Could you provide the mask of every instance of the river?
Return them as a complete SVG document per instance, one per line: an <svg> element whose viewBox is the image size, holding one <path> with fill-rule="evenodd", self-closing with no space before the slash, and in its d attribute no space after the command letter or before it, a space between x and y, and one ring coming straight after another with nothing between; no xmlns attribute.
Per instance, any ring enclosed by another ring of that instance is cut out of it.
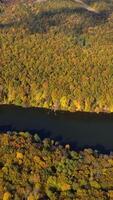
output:
<svg viewBox="0 0 113 200"><path fill-rule="evenodd" d="M65 143L71 144L73 148L77 150L82 149L85 147L90 147L105 152L109 151L113 151L113 114L101 113L100 114L92 113L78 112L74 113L58 111L55 113L52 111L47 109L35 108L23 108L19 106L9 105L1 105L0 108L0 130L1 132L10 131L28 131L32 133L34 133L38 132L40 137L42 138L49 137L52 139L59 141L63 144L67 144Z"/></svg>

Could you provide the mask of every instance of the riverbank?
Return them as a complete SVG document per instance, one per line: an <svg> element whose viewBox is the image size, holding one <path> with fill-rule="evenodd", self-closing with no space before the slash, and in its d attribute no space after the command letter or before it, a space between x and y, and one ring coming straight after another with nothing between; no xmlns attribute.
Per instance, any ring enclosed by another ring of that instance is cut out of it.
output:
<svg viewBox="0 0 113 200"><path fill-rule="evenodd" d="M5 199L9 200L12 199L16 199L20 200L24 198L28 200L45 199L52 200L63 199L70 200L75 199L80 200L84 199L91 200L95 199L102 200L112 200L113 196L113 175L112 171L113 167L113 157L112 153L109 155L99 154L96 150L94 151L90 149L85 149L79 152L73 151L71 150L69 145L61 146L59 143L49 139L45 139L41 141L38 135L31 136L28 132L22 132L18 133L14 132L6 133L0 134L0 200Z"/></svg>

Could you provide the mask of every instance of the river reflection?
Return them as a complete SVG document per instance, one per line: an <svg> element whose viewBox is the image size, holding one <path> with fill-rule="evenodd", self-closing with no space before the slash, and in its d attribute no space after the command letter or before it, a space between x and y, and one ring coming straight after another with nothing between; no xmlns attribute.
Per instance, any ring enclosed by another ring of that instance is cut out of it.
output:
<svg viewBox="0 0 113 200"><path fill-rule="evenodd" d="M0 108L0 131L2 132L7 130L22 131L31 131L33 133L39 132L40 138L49 137L56 140L60 140L61 143L67 143L71 144L74 148L75 149L81 149L85 147L90 147L95 148L106 151L113 150L113 114L105 114L99 113L101 114L89 113L79 112L73 113L57 111L56 114L53 112L47 109L35 108L23 108L18 106L10 105L1 105Z"/></svg>

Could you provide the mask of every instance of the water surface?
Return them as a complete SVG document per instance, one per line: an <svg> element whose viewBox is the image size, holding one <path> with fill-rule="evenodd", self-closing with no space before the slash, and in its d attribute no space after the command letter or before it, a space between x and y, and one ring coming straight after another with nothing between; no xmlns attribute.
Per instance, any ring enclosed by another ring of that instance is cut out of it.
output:
<svg viewBox="0 0 113 200"><path fill-rule="evenodd" d="M8 130L21 131L30 131L36 133L37 131L42 138L47 137L49 137L56 140L60 140L61 143L68 143L72 145L75 149L81 149L85 147L90 147L99 149L107 151L108 150L113 150L113 114L105 114L99 113L101 114L90 113L78 112L74 113L57 111L56 113L47 109L35 108L23 108L19 106L9 105L1 105L0 108L0 128L1 132Z"/></svg>

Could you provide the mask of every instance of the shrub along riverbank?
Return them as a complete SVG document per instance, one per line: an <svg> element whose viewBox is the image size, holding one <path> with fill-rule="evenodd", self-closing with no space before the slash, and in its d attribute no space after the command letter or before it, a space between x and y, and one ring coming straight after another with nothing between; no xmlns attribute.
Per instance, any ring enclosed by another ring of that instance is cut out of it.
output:
<svg viewBox="0 0 113 200"><path fill-rule="evenodd" d="M26 132L22 132L18 133L14 132L2 133L0 136L0 200L11 200L9 199L20 200L24 199L31 200L97 200L113 200L113 154L108 155L100 154L95 150L87 149L82 150L84 151L76 152L71 150L69 145L62 146L56 142L47 138L41 141L37 134L33 136Z"/></svg>
<svg viewBox="0 0 113 200"><path fill-rule="evenodd" d="M0 103L13 103L17 105L43 107L64 110L74 111L78 110L83 111L93 111L98 112L100 111L113 112L113 31L113 0L105 1L84 1L99 12L100 13L93 13L81 8L79 4L71 1L59 0L50 0L44 3L30 3L31 1L24 3L24 1L15 1L11 4L0 4L0 85Z"/></svg>

